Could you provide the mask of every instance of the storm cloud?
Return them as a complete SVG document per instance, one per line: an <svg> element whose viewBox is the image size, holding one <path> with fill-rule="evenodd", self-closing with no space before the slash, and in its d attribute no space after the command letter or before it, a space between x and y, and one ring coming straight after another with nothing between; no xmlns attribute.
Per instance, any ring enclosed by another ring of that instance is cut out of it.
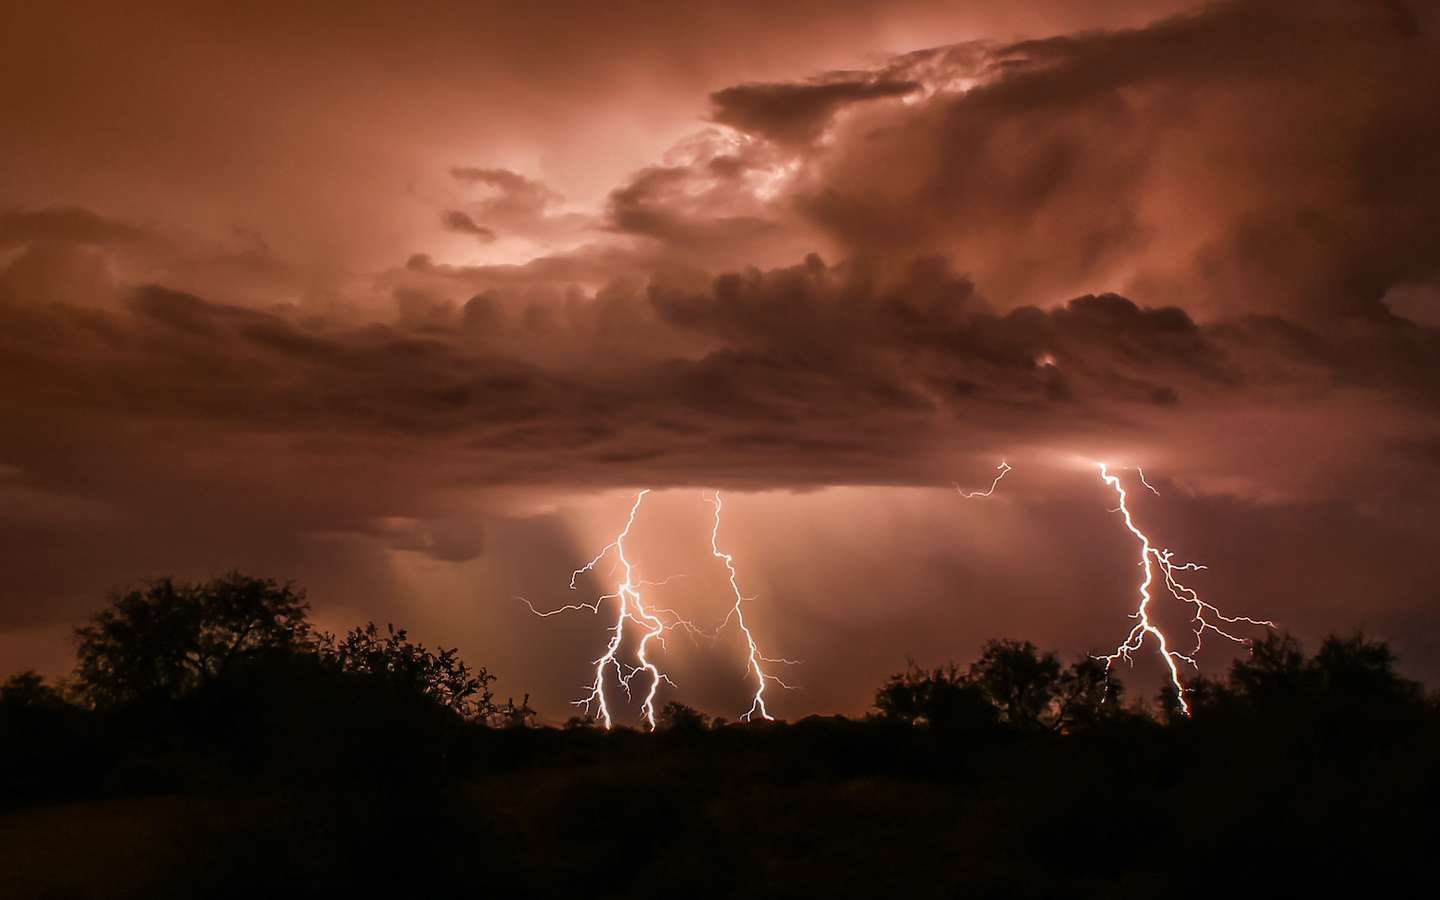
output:
<svg viewBox="0 0 1440 900"><path fill-rule="evenodd" d="M472 647L556 712L578 674L548 663L594 636L591 620L546 633L515 604L592 554L623 491L657 488L651 551L680 565L700 489L734 491L735 538L768 605L755 614L782 652L812 659L809 694L792 711L862 708L866 691L910 652L929 662L1009 630L1079 652L1107 634L1090 612L1123 618L1131 548L1086 541L1110 525L1092 461L1149 465L1165 496L1145 512L1224 571L1212 585L1305 632L1377 626L1425 671L1440 666L1430 595L1440 438L1440 220L1438 21L1432 6L1394 2L1046 3L729 4L698 19L686 3L652 15L566 4L549 12L443 3L424 17L361 3L341 22L305 9L179 9L145 35L147 54L120 52L139 24L104 8L84 17L17 9L0 58L16 138L1 149L0 279L0 563L0 651L52 670L64 663L66 630L113 585L154 574L204 575L236 565L309 582L321 616L397 617L428 641ZM979 482L1004 457L1017 466L992 504L955 509L952 481ZM841 642L866 645L851 670L825 655ZM725 693L697 672L696 691Z"/></svg>

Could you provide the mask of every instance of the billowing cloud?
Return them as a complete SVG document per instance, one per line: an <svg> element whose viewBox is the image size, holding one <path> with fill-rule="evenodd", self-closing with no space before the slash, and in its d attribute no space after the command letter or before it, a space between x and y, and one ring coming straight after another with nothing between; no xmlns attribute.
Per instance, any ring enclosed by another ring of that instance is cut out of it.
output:
<svg viewBox="0 0 1440 900"><path fill-rule="evenodd" d="M1183 3L916 3L724 4L698 26L688 8L642 16L578 6L542 13L441 4L421 18L362 3L343 22L302 10L229 9L223 30L191 7L156 24L141 57L123 50L137 23L106 11L66 25L66 46L33 39L0 57L24 77L3 80L18 140L0 146L0 170L28 174L0 192L0 556L7 578L0 641L73 622L111 584L154 573L207 574L236 564L310 581L323 615L396 617L433 643L472 643L557 712L572 681L549 669L512 598L589 557L621 490L656 486L656 530L684 532L702 487L736 491L734 539L773 605L756 611L782 652L816 658L810 698L794 709L850 708L911 650L933 660L1003 630L1092 650L1088 614L1129 589L1130 547L1092 542L1109 508L1092 490L1090 460L1154 463L1168 502L1145 510L1217 568L1220 588L1276 599L1264 612L1303 629L1375 624L1405 634L1422 661L1440 659L1440 640L1424 628L1440 428L1440 337L1426 311L1437 295L1437 17L1429 5L1332 1L1217 3L1173 17ZM1018 467L985 516L954 513L945 486L1007 457ZM838 642L866 649L844 665L822 660ZM124 64L128 79L72 77Z"/></svg>
<svg viewBox="0 0 1440 900"><path fill-rule="evenodd" d="M841 108L869 100L903 97L923 89L919 82L889 80L874 75L857 77L857 73L834 73L805 83L747 84L726 88L712 95L714 121L784 144L803 146L816 140Z"/></svg>
<svg viewBox="0 0 1440 900"><path fill-rule="evenodd" d="M886 258L926 251L951 255L1001 303L1049 302L1086 290L1116 289L1147 303L1178 303L1212 316L1264 309L1294 315L1376 313L1389 287L1435 279L1440 181L1429 157L1440 136L1432 110L1440 101L1440 61L1434 17L1422 21L1403 4L1327 2L1227 2L1141 29L999 44L947 53L916 54L895 64L925 72L934 90L921 103L866 104L833 130L830 150L799 183L793 198L851 253Z"/></svg>
<svg viewBox="0 0 1440 900"><path fill-rule="evenodd" d="M892 281L862 266L828 266L813 256L801 266L723 275L706 288L617 285L593 296L480 293L458 306L407 296L391 323L327 319L303 310L256 311L154 286L135 289L116 312L54 304L4 306L4 368L10 406L34 416L76 417L129 429L146 422L249 440L316 441L358 459L385 445L406 446L410 462L443 475L449 484L607 486L642 482L780 487L791 485L928 483L941 476L947 448L1062 442L1098 430L1142 433L1183 415L1197 422L1227 407L1293 404L1295 396L1355 389L1379 392L1427 417L1434 414L1436 332L1395 319L1325 332L1266 318L1201 327L1179 308L1146 309L1116 295L1086 296L1055 309L992 310L974 285L936 260L919 263ZM168 438L154 454L208 452L202 443L174 445ZM48 464L11 453L23 467Z"/></svg>

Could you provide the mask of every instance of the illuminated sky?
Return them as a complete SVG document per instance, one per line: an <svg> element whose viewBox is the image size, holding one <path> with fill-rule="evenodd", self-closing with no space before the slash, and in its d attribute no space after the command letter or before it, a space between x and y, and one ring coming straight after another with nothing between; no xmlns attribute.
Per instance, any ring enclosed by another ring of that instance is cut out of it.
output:
<svg viewBox="0 0 1440 900"><path fill-rule="evenodd" d="M1440 464L1440 18L1423 2L891 2L508 4L469 1L408 4L11 3L0 24L0 460L0 669L66 670L70 629L116 586L161 573L200 578L233 567L303 582L325 626L392 620L493 670L553 719L566 715L606 637L598 617L534 619L517 596L545 607L574 601L568 575L615 535L637 488L653 487L631 545L645 579L684 573L654 596L714 624L730 602L722 565L710 555L708 489L726 490L724 537L766 652L804 660L772 707L783 716L863 709L883 677L906 663L970 658L987 637L1022 636L1070 655L1110 649L1130 627L1136 550L1091 462L1144 466L1162 495L1134 494L1133 511L1158 541L1211 566L1194 584L1228 609L1274 619L1306 639L1361 627L1394 643L1411 675L1440 677L1440 540L1433 529ZM668 655L681 699L733 717L747 705L741 645L695 646L674 637ZM964 501L950 484L985 487L1001 457L1016 466L992 497Z"/></svg>

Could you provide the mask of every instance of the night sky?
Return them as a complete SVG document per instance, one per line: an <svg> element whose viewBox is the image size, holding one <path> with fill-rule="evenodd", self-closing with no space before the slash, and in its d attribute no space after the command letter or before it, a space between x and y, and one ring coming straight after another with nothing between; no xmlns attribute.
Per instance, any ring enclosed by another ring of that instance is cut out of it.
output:
<svg viewBox="0 0 1440 900"><path fill-rule="evenodd" d="M778 716L864 711L885 676L914 662L969 661L987 638L1020 636L1071 657L1113 649L1133 624L1138 551L1093 463L1104 460L1126 479L1133 514L1156 542L1209 567L1188 582L1227 612L1274 620L1307 642L1357 629L1391 642L1407 675L1440 681L1440 531L1440 16L1434 3L1333 0L1199 4L1158 0L987 2L480 3L60 3L7 4L0 24L0 670L68 671L74 629L118 586L161 575L203 579L233 568L302 583L324 628L390 620L499 674L499 693L526 693L549 722L566 718L606 640L607 615L532 616L613 588L607 563L571 593L569 576L616 535L638 489L651 487L626 550L653 587L646 597L714 628L731 602L723 566L710 554L711 492L724 492L720 547L733 553L751 627L767 655L799 659L771 706ZM714 643L669 635L663 695L733 718L747 706L745 653L733 627ZM1162 669L1147 647L1126 677L1148 695ZM1209 644L1200 670L1221 673L1235 650ZM957 495L988 486L1001 459L1014 466L990 497ZM1160 617L1184 635L1185 615L1172 603Z"/></svg>

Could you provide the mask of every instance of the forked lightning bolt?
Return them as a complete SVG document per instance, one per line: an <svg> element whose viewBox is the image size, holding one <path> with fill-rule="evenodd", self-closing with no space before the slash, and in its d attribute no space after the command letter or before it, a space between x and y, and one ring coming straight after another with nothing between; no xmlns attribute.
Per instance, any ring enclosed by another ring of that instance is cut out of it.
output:
<svg viewBox="0 0 1440 900"><path fill-rule="evenodd" d="M712 555L721 560L726 568L734 603L717 632L722 629L733 619L745 639L747 647L747 672L753 672L756 680L756 686L750 709L741 716L742 721L749 721L757 712L766 721L774 721L766 706L764 696L767 685L771 680L785 689L791 687L777 677L765 671L764 664L795 664L792 660L766 658L760 651L753 635L745 620L742 607L744 599L739 588L733 555L720 550L718 546L718 536L721 520L722 501L718 490L713 497L714 521L711 537Z"/></svg>
<svg viewBox="0 0 1440 900"><path fill-rule="evenodd" d="M1176 573L1203 570L1204 566L1194 563L1174 563L1172 551L1154 546L1149 538L1136 524L1127 505L1127 493L1118 477L1110 473L1105 463L1096 463L1103 481L1115 490L1119 500L1118 511L1127 529L1140 544L1140 560L1143 576L1138 588L1139 604L1133 616L1138 621L1127 637L1113 653L1097 658L1105 660L1107 672L1120 658L1131 662L1131 654L1141 648L1147 635L1153 639L1166 666L1182 712L1189 716L1190 710L1179 668L1180 661L1196 666L1194 657L1200 650L1205 632L1211 631L1231 641L1248 645L1248 640L1229 633L1216 622L1273 627L1273 622L1240 616L1227 616L1179 581ZM1187 653L1174 649L1164 632L1150 618L1153 585L1157 568L1166 589L1175 600L1193 606L1192 624L1195 640L1193 648ZM1154 493L1154 488L1144 481L1142 472L1140 481Z"/></svg>
<svg viewBox="0 0 1440 900"><path fill-rule="evenodd" d="M992 495L999 483L1012 468L1006 461L1002 461L996 468L997 472L989 488L983 491L964 491L958 483L952 482L959 495L968 499L988 497Z"/></svg>
<svg viewBox="0 0 1440 900"><path fill-rule="evenodd" d="M612 727L613 721L605 691L606 672L612 670L627 696L631 696L631 682L642 671L649 675L649 683L641 708L643 717L653 731L656 727L655 697L662 681L673 684L647 655L650 642L658 638L662 644L664 632L671 627L694 628L689 622L678 617L668 625L658 613L673 611L649 609L645 606L639 588L647 583L636 580L634 567L625 554L625 543L643 501L649 490L645 489L637 494L624 527L615 539L586 564L572 573L570 589L576 589L579 577L590 572L612 551L624 575L614 593L603 595L592 603L573 604L543 612L524 600L535 614L544 617L567 611L586 609L597 612L605 600L616 600L616 614L606 651L594 661L594 676L588 696L574 703L589 712L594 708L607 731ZM637 666L628 666L619 659L626 621L632 622L643 630L636 649Z"/></svg>

